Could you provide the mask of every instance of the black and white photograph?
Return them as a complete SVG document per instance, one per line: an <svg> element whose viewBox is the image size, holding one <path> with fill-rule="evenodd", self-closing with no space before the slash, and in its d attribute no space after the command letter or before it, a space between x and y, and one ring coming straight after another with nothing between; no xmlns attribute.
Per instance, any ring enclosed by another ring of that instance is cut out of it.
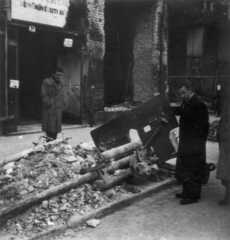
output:
<svg viewBox="0 0 230 240"><path fill-rule="evenodd" d="M196 240L230 240L230 0L0 0L0 240Z"/></svg>

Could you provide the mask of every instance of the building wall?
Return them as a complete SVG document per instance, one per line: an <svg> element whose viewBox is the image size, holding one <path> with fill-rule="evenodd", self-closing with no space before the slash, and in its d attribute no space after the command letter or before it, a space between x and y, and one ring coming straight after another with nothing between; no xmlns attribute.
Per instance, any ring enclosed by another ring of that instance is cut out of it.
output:
<svg viewBox="0 0 230 240"><path fill-rule="evenodd" d="M152 97L154 93L161 92L161 90L166 88L161 86L165 83L163 81L161 85L162 77L162 71L166 71L166 66L161 70L162 63L165 65L165 61L163 62L163 58L166 59L167 49L163 49L162 39L164 28L163 20L164 16L164 0L159 0L154 2L150 2L142 5L140 13L136 17L136 33L134 39L134 65L133 72L134 94L134 100L143 102L148 100ZM161 54L164 50L164 56Z"/></svg>
<svg viewBox="0 0 230 240"><path fill-rule="evenodd" d="M88 11L88 15L89 27L87 35L87 46L88 50L92 51L91 67L90 76L90 82L91 86L94 86L93 95L94 93L93 108L96 109L102 109L104 105L104 84L103 73L104 63L103 65L105 50L105 44L104 21L104 0L87 0Z"/></svg>
<svg viewBox="0 0 230 240"><path fill-rule="evenodd" d="M162 38L166 39L166 27L163 23L164 13L164 0L158 0L154 1L150 0L142 1L124 1L126 0L113 1L107 0L105 6L105 37L106 41L105 68L105 88L106 104L110 105L122 103L126 101L140 101L144 102L152 97L155 92L165 91L164 83L160 85L161 77L160 70L162 70L162 64L166 65L167 60L167 42L162 43ZM163 70L166 74L166 67L165 65Z"/></svg>
<svg viewBox="0 0 230 240"><path fill-rule="evenodd" d="M151 8L147 8L142 10L140 15L137 17L136 24L136 34L134 38L134 63L133 72L134 94L134 100L139 101L146 101L152 96L152 92L155 90L152 77L153 76L152 71L152 15Z"/></svg>
<svg viewBox="0 0 230 240"><path fill-rule="evenodd" d="M80 45L84 47L85 51L92 50L91 73L91 85L94 85L94 91L95 109L103 108L104 102L103 96L104 94L103 65L104 53L105 49L104 44L104 0L70 0L70 6L66 24L63 29L76 32L78 32L79 48L79 54L80 52ZM0 117L5 117L6 115L5 110L4 95L4 76L5 71L4 66L4 62L0 60L0 79L1 93L1 97L2 101L0 101ZM3 34L0 38L0 49L5 49L4 42L4 38ZM5 1L0 1L0 10L6 6L1 3L11 3L7 0L3 0ZM3 131L3 126L1 121L0 124L0 135ZM10 10L10 5L6 7Z"/></svg>

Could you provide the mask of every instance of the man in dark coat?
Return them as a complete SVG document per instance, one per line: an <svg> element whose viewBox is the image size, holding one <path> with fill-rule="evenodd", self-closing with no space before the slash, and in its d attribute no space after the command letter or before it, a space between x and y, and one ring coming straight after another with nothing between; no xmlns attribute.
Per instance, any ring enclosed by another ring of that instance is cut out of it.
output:
<svg viewBox="0 0 230 240"><path fill-rule="evenodd" d="M64 106L64 98L63 85L61 81L61 79L63 71L60 67L56 67L56 68L51 77L44 79L44 80L41 87L41 96L43 104L42 119L42 131L46 132L47 137L52 138L50 139L55 139L57 138L57 134L61 132L62 114L62 113Z"/></svg>
<svg viewBox="0 0 230 240"><path fill-rule="evenodd" d="M194 93L192 91L188 83L184 82L178 89L178 92L183 102L180 107L173 107L174 113L180 116L179 125L179 142L177 158L176 169L176 173L175 177L181 179L183 184L183 189L182 193L175 194L177 198L181 198L180 204L184 205L185 204L195 203L201 196L201 190L202 182L205 176L206 160L206 142L208 134L209 126L209 118L207 108L203 101Z"/></svg>
<svg viewBox="0 0 230 240"><path fill-rule="evenodd" d="M230 203L230 86L226 86L225 91L228 93L224 96L225 102L224 100L223 108L221 112L221 117L218 126L218 130L219 152L219 157L218 161L216 174L216 178L220 180L221 180L222 185L226 188L225 197L221 200L219 201L219 205L229 205Z"/></svg>

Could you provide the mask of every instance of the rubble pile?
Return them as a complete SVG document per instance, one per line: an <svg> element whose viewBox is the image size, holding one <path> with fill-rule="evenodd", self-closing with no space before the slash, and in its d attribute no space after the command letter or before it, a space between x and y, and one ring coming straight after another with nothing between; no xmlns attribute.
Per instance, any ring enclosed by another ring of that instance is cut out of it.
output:
<svg viewBox="0 0 230 240"><path fill-rule="evenodd" d="M61 143L58 145L44 147L43 151L39 152L35 152L24 158L16 162L9 163L3 167L0 173L0 211L9 206L16 204L21 200L29 198L39 193L65 182L78 178L81 170L87 169L96 165L99 159L98 153L95 149L87 147L87 143L81 144L74 148L70 145L66 143ZM23 216L18 219L10 220L4 226L5 230L16 233L27 230L31 230L37 232L43 230L47 227L61 224L69 220L72 215L77 213L81 215L90 210L98 207L105 202L111 201L105 192L94 191L90 184L85 184L73 189L64 194L59 195L34 206L29 209Z"/></svg>
<svg viewBox="0 0 230 240"><path fill-rule="evenodd" d="M90 169L101 165L102 156L95 147L89 146L89 143L82 143L75 147L70 146L67 141L63 141L56 145L45 145L41 150L35 151L17 161L6 164L0 171L0 213L22 202L30 199L34 199L37 195L41 194L65 183L75 181L81 177L83 172ZM43 231L49 227L67 223L70 219L72 215L83 215L109 202L116 200L123 194L136 193L142 191L124 182L121 186L116 186L105 191L99 191L94 188L94 182L83 184L64 193L60 192L54 196L36 204L29 208L19 215L15 215L14 218L7 218L0 224L2 230L15 234L23 233L28 235ZM106 177L112 178L127 171L127 169L118 169L111 175L105 174ZM157 177L155 181L160 181ZM110 166L114 162L111 161Z"/></svg>
<svg viewBox="0 0 230 240"><path fill-rule="evenodd" d="M216 142L218 141L217 136L217 132L218 128L219 120L216 120L214 121L210 124L209 129L208 140Z"/></svg>
<svg viewBox="0 0 230 240"><path fill-rule="evenodd" d="M95 166L98 160L98 154L94 149L88 150L83 149L80 145L74 148L70 144L60 143L59 145L45 147L42 152L35 152L17 162L10 163L4 166L0 176L0 210L11 203L14 204L18 201L27 198L45 190L61 184L62 183L78 177L81 170L90 168L91 166Z"/></svg>
<svg viewBox="0 0 230 240"><path fill-rule="evenodd" d="M85 184L75 189L73 189L66 193L54 197L32 207L25 213L17 217L12 220L8 220L4 226L4 230L13 234L19 234L23 232L25 234L35 233L43 231L51 226L55 226L67 223L71 216L74 214L84 215L86 213L103 205L103 203L112 201L112 199L107 196L106 192L94 191L90 184ZM113 197L118 196L119 192L116 191L116 196Z"/></svg>

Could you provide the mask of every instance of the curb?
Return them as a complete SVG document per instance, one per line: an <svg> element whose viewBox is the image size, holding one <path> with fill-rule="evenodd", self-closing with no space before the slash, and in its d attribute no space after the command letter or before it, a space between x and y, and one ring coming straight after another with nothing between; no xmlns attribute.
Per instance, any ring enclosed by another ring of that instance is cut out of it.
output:
<svg viewBox="0 0 230 240"><path fill-rule="evenodd" d="M148 188L149 189L142 190L142 192L129 196L123 198L116 202L109 203L109 204L103 207L97 209L93 212L89 213L84 216L78 217L80 216L73 216L71 220L65 225L61 225L48 230L26 239L29 240L48 240L52 237L59 235L64 232L69 228L75 228L83 224L87 221L93 218L97 218L96 219L104 217L114 212L118 209L121 209L130 205L134 202L136 201L140 201L140 200L160 191L166 188L168 188L176 184L178 180L174 179L167 179L165 180L157 183L153 186Z"/></svg>

